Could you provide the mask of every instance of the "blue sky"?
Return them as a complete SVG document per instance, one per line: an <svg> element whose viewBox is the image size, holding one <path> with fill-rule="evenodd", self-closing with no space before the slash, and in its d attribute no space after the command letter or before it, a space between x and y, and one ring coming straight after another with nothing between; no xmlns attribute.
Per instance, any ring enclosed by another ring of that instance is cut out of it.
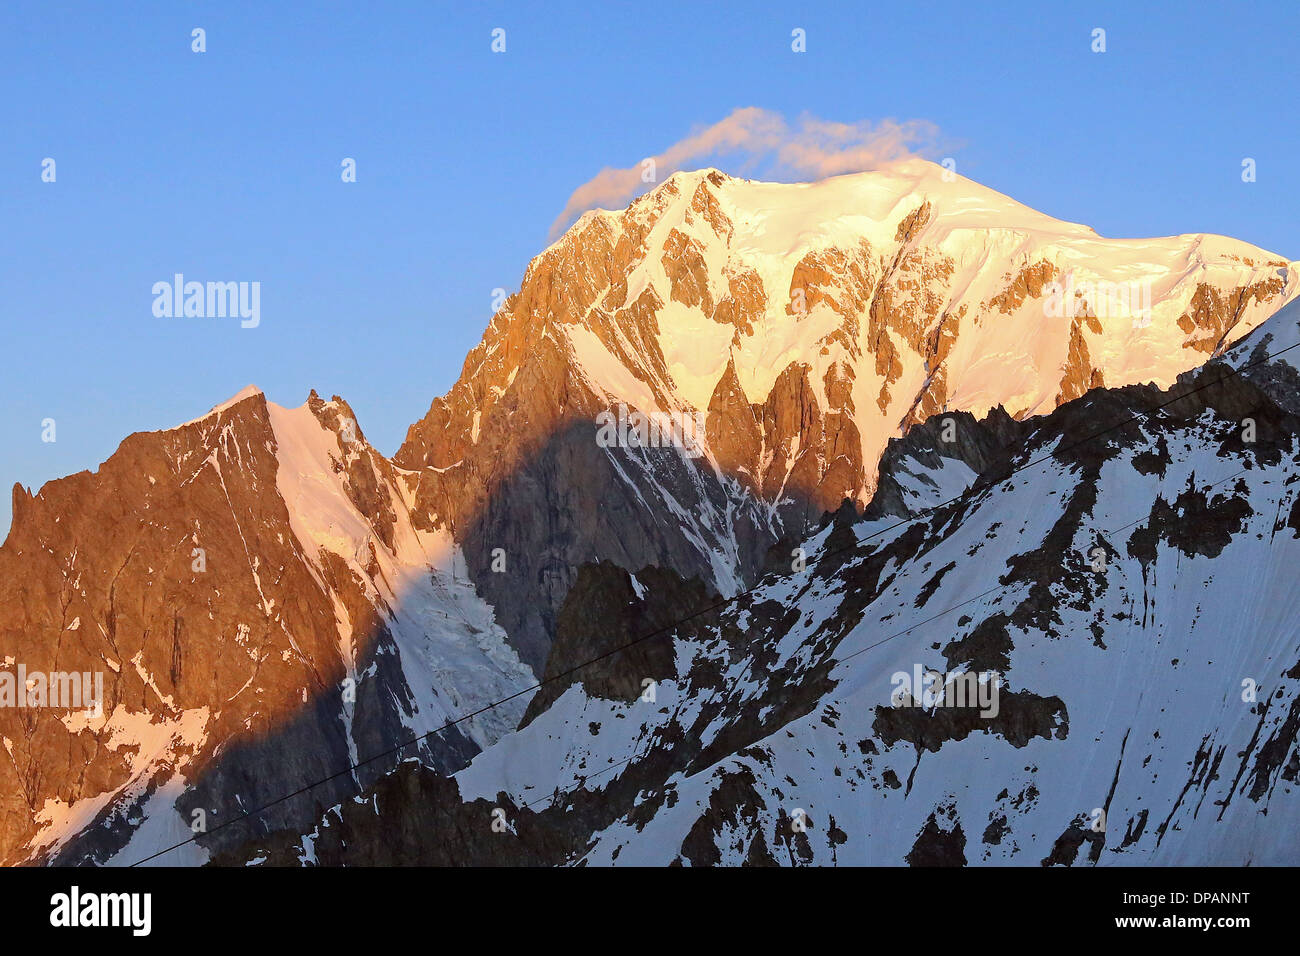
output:
<svg viewBox="0 0 1300 956"><path fill-rule="evenodd" d="M920 119L936 124L960 172L1052 215L1123 237L1206 231L1234 236L1300 259L1299 125L1293 115L1300 6L1292 2L1223 5L1006 3L1002 4L624 4L366 3L39 3L8 0L0 9L0 530L9 528L9 490L99 465L129 432L167 427L197 416L252 381L280 404L297 405L311 389L348 398L372 442L392 454L412 423L451 385L489 318L493 288L513 290L571 192L605 166L630 166L745 105L845 122ZM232 319L154 318L151 286L179 271L191 278L261 282L261 324L248 330ZM357 159L357 183L339 180L343 157ZM1257 182L1241 183L1242 157L1257 160ZM506 29L506 53L491 53L491 30ZM206 29L207 53L190 51L194 27ZM794 27L807 31L807 53L789 49ZM1095 27L1107 30L1104 55L1089 49ZM40 181L45 156L56 160L57 182ZM57 422L57 442L40 441L45 418Z"/></svg>

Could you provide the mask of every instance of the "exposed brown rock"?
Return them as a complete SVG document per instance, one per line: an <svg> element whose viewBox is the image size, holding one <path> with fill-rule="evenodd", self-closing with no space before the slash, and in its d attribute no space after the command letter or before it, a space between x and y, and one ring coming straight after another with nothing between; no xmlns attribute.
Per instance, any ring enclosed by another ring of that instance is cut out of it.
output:
<svg viewBox="0 0 1300 956"><path fill-rule="evenodd" d="M1269 279L1228 290L1222 290L1207 283L1199 283L1188 310L1178 320L1178 327L1189 335L1183 346L1212 355L1223 347L1231 331L1240 320L1244 308L1252 301L1262 301L1280 294L1284 287L1283 279L1275 274Z"/></svg>
<svg viewBox="0 0 1300 956"><path fill-rule="evenodd" d="M763 438L755 408L747 399L736 373L733 359L715 389L709 405L706 427L706 436L720 467L756 494L762 495L762 479L760 464L762 460Z"/></svg>
<svg viewBox="0 0 1300 956"><path fill-rule="evenodd" d="M275 442L264 397L259 393L201 421L168 432L132 435L94 474L83 472L45 485L35 499L16 488L13 526L0 554L0 646L29 670L103 672L105 721L80 722L67 711L0 709L0 733L11 746L0 766L0 859L14 862L37 831L35 817L58 801L68 805L122 787L135 777L131 727L152 726L154 733L176 732L176 763L203 763L223 741L246 733L265 732L344 675L331 600L304 567L276 483ZM196 570L197 549L202 549L203 570Z"/></svg>
<svg viewBox="0 0 1300 956"><path fill-rule="evenodd" d="M697 240L687 236L679 230L674 229L669 233L661 260L666 274L671 284L671 299L690 307L698 307L708 315L714 310L709 287L707 267L704 261L702 248Z"/></svg>
<svg viewBox="0 0 1300 956"><path fill-rule="evenodd" d="M1003 314L1009 314L1019 309L1028 298L1043 298L1043 289L1057 277L1058 271L1052 263L1045 260L1026 264L1013 276L1009 272L1005 277L1009 282L1002 292L990 299L985 305L986 310L995 310Z"/></svg>

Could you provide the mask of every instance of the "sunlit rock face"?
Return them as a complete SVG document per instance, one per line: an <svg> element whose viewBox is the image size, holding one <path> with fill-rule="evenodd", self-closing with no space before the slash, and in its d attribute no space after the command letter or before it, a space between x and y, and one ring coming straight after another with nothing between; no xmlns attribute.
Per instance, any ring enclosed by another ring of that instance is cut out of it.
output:
<svg viewBox="0 0 1300 956"><path fill-rule="evenodd" d="M966 472L946 467L915 480L880 465L890 442L946 414L963 414L1001 435L1098 390L1148 383L1164 387L1248 334L1300 290L1297 264L1216 235L1116 241L1043 215L928 163L912 160L811 185L758 183L707 170L676 175L619 212L590 212L530 264L517 291L493 317L454 386L414 425L391 461L373 449L342 398L282 408L251 387L199 419L169 430L130 436L100 469L14 493L14 525L0 553L0 651L8 670L103 673L104 707L92 715L53 708L0 708L0 859L126 862L196 835L172 862L200 862L256 835L242 824L205 837L196 820L211 826L530 686L552 668L555 644L582 612L564 605L588 566L663 572L665 609L639 577L628 580L644 619L662 623L687 596L731 597L790 560L827 514L905 509L914 496L962 485ZM399 752L442 774L454 772L563 703L549 694L530 711L528 693ZM327 782L307 803L274 807L253 828L299 828L388 769L381 761ZM623 429L614 443L601 440L599 421L611 412L697 423L687 444ZM976 474L997 458L991 437L962 433L962 467ZM1024 730L1056 712L1026 703ZM933 827L941 844L952 822L939 807Z"/></svg>

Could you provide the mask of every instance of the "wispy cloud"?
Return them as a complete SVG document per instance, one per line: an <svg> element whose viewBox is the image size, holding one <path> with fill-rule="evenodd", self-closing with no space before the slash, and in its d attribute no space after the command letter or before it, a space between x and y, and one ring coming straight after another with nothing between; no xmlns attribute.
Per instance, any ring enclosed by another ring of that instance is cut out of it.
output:
<svg viewBox="0 0 1300 956"><path fill-rule="evenodd" d="M940 131L933 123L923 120L838 123L803 114L793 126L781 114L757 107L737 108L723 120L698 130L653 157L658 182L690 163L705 157L737 156L745 169L764 161L772 163L772 174L814 179L870 169L888 161L936 148ZM553 237L583 211L596 207L620 208L647 185L642 179L642 163L626 168L606 168L573 192L550 229Z"/></svg>

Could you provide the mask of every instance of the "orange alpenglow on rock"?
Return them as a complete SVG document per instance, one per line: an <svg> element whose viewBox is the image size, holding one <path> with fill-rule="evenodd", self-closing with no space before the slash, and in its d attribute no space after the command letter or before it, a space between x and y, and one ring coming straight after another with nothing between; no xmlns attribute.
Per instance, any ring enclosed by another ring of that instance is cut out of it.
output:
<svg viewBox="0 0 1300 956"><path fill-rule="evenodd" d="M751 583L846 500L860 511L876 491L878 463L890 440L941 412L1040 416L1098 386L1165 385L1247 334L1300 291L1298 265L1242 242L1207 234L1136 240L1104 239L1085 226L1055 220L923 160L904 160L874 171L805 184L760 183L705 170L677 174L621 211L590 211L534 260L465 361L462 377L413 426L391 460L375 450L341 397L285 409L251 387L196 420L166 431L130 435L100 468L47 483L36 496L15 486L12 529L0 553L0 629L6 653L32 669L105 673L104 704L98 716L0 708L0 731L11 759L0 764L0 860L132 861L138 820L230 819L364 757L529 687L546 671L560 610L583 565L609 561L632 572L653 564L726 596ZM528 694L404 750L441 772L453 772L519 726ZM265 827L297 826L384 772L381 761L268 811ZM691 441L599 442L600 416L618 408ZM191 842L167 862L198 863L248 837L235 826ZM1099 290L1139 282L1138 316L1100 302Z"/></svg>

